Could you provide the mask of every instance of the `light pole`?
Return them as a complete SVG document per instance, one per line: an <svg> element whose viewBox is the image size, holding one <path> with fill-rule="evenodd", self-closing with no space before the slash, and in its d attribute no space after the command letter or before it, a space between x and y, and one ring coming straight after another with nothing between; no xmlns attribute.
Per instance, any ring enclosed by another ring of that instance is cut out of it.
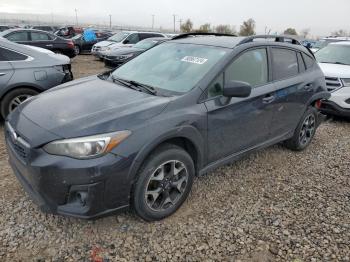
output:
<svg viewBox="0 0 350 262"><path fill-rule="evenodd" d="M173 16L174 30L174 34L176 31L176 16L178 15L174 14Z"/></svg>
<svg viewBox="0 0 350 262"><path fill-rule="evenodd" d="M155 15L153 14L152 14L152 31L154 28Z"/></svg>
<svg viewBox="0 0 350 262"><path fill-rule="evenodd" d="M78 10L75 8L76 22L76 26L78 26L78 15L77 14Z"/></svg>
<svg viewBox="0 0 350 262"><path fill-rule="evenodd" d="M110 25L109 26L111 30L112 27L112 16L110 13L109 18L109 23Z"/></svg>

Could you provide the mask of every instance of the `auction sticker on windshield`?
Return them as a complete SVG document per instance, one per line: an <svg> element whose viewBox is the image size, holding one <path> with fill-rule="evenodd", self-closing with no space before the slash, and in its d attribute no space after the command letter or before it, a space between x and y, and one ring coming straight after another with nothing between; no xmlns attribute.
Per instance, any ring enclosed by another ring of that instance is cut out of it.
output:
<svg viewBox="0 0 350 262"><path fill-rule="evenodd" d="M195 64L199 64L201 65L207 62L208 60L208 59L197 57L189 56L185 56L181 61Z"/></svg>

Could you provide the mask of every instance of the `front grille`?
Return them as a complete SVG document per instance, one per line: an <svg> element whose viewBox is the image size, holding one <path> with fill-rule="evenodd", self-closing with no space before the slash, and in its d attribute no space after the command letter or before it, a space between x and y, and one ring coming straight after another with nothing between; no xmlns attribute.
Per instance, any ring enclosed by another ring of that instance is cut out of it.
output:
<svg viewBox="0 0 350 262"><path fill-rule="evenodd" d="M18 157L25 162L27 161L28 157L28 153L27 153L30 146L29 145L24 139L18 136L15 131L9 123L7 123L6 126L6 138L9 144L13 149Z"/></svg>
<svg viewBox="0 0 350 262"><path fill-rule="evenodd" d="M326 77L328 76L325 77L327 89L331 92L336 90L342 87L342 83L340 79L335 77Z"/></svg>

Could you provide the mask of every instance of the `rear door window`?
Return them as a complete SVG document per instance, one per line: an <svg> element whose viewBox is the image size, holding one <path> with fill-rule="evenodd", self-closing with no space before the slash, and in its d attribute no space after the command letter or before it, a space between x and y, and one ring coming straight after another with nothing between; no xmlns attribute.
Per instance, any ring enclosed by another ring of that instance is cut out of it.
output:
<svg viewBox="0 0 350 262"><path fill-rule="evenodd" d="M51 39L50 35L43 33L35 32L31 32L31 40L34 41L45 41L52 40L52 37Z"/></svg>
<svg viewBox="0 0 350 262"><path fill-rule="evenodd" d="M292 77L298 74L299 70L298 68L298 64L297 55L295 51L287 49L277 48L273 48L271 49L272 53L272 64L273 76L274 80L280 80Z"/></svg>
<svg viewBox="0 0 350 262"><path fill-rule="evenodd" d="M128 43L126 44L135 44L140 41L139 34L135 33L130 35L127 37Z"/></svg>
<svg viewBox="0 0 350 262"><path fill-rule="evenodd" d="M1 53L0 57L0 61L19 61L26 60L28 57L22 54L18 53L14 51L3 48L0 47L0 53Z"/></svg>
<svg viewBox="0 0 350 262"><path fill-rule="evenodd" d="M20 41L27 41L29 40L28 33L29 32L23 31L22 32L18 32L12 33L6 37L9 41L19 42Z"/></svg>

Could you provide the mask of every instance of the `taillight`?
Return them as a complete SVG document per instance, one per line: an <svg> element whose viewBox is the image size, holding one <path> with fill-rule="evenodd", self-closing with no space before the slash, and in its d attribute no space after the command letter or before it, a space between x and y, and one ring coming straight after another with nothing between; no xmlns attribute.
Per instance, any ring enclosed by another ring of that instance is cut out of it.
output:
<svg viewBox="0 0 350 262"><path fill-rule="evenodd" d="M73 41L69 41L67 44L69 48L74 48L74 42Z"/></svg>
<svg viewBox="0 0 350 262"><path fill-rule="evenodd" d="M317 109L320 109L322 105L322 101L321 100L317 100L319 101L316 101L315 105Z"/></svg>

